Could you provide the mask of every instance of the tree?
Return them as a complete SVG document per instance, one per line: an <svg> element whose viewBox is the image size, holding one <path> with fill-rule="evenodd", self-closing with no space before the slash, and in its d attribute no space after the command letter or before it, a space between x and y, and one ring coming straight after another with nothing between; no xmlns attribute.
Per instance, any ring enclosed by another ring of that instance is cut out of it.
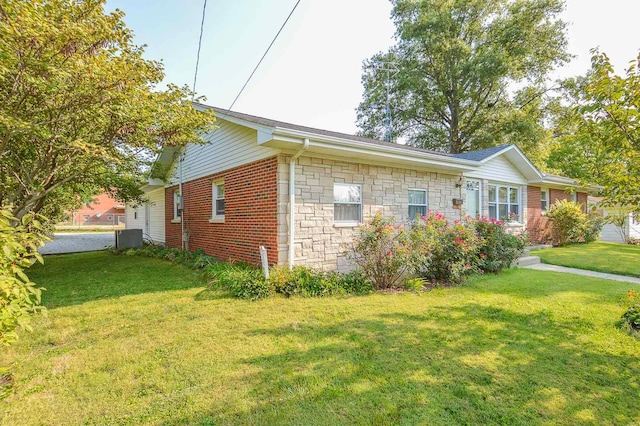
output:
<svg viewBox="0 0 640 426"><path fill-rule="evenodd" d="M192 93L185 87L170 85L164 90L156 89L164 76L162 63L143 58L144 48L133 44L133 33L124 25L122 11L104 13L105 0L4 0L0 5L0 135L0 206L9 206L14 217L20 219L29 212L40 212L52 218L78 203L81 198L101 190L111 191L121 200L139 199L141 173L163 144L180 146L190 142L203 142L202 133L213 127L214 114L195 111L191 103Z"/></svg>
<svg viewBox="0 0 640 426"><path fill-rule="evenodd" d="M508 141L519 140L515 135L532 130L533 134L541 132L541 122L535 123L521 109L531 105L527 95L542 94L547 74L555 67L567 61L570 57L566 52L565 23L557 17L563 9L563 2L559 0L393 0L392 17L396 26L396 43L388 52L375 55L364 63L364 98L358 108L358 122L363 134L372 137L381 137L385 134L387 94L393 119L393 130L388 139L406 138L411 145L456 153L495 145L502 138ZM509 96L510 83L526 81L530 85L513 98ZM526 119L524 125L519 129L522 118Z"/></svg>
<svg viewBox="0 0 640 426"><path fill-rule="evenodd" d="M568 132L558 138L549 159L550 166L558 169L570 176L581 179L585 183L590 183L602 185L603 206L624 206L635 212L640 212L640 56L629 65L624 77L616 75L608 57L597 50L592 50L592 68L586 76L569 82L573 89L568 98L571 107L566 118Z"/></svg>

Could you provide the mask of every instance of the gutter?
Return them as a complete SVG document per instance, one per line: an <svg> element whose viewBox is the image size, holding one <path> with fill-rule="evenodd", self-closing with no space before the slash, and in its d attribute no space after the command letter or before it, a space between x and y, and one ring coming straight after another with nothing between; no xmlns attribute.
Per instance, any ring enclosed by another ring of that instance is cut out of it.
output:
<svg viewBox="0 0 640 426"><path fill-rule="evenodd" d="M292 269L294 265L294 260L295 250L294 246L295 238L295 184L295 164L297 160L304 151L308 149L309 145L309 138L304 138L303 146L291 157L289 168L289 240L288 245L289 249L288 260L289 269Z"/></svg>

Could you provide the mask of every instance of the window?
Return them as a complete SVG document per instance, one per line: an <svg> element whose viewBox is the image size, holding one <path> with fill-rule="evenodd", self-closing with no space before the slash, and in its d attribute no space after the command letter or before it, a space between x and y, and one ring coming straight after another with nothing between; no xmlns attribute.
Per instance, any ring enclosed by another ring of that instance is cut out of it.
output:
<svg viewBox="0 0 640 426"><path fill-rule="evenodd" d="M577 202L577 196L576 192L571 192L570 196L570 200L573 202Z"/></svg>
<svg viewBox="0 0 640 426"><path fill-rule="evenodd" d="M502 220L506 222L518 222L520 219L520 199L519 188L501 185L491 184L488 187L489 219Z"/></svg>
<svg viewBox="0 0 640 426"><path fill-rule="evenodd" d="M542 213L546 212L549 206L549 191L546 189L542 189L541 192L541 209Z"/></svg>
<svg viewBox="0 0 640 426"><path fill-rule="evenodd" d="M362 217L362 198L361 187L360 185L337 183L334 186L334 222L337 223L348 223L347 224L360 222Z"/></svg>
<svg viewBox="0 0 640 426"><path fill-rule="evenodd" d="M474 180L466 180L466 214L474 218L478 217L480 214L480 181Z"/></svg>
<svg viewBox="0 0 640 426"><path fill-rule="evenodd" d="M176 190L173 195L173 214L174 220L177 220L181 218L182 214L183 207L182 202L182 198L180 192Z"/></svg>
<svg viewBox="0 0 640 426"><path fill-rule="evenodd" d="M213 204L212 209L213 217L217 217L224 216L225 212L225 186L223 181L218 181L213 183L212 190L212 194Z"/></svg>
<svg viewBox="0 0 640 426"><path fill-rule="evenodd" d="M420 189L408 189L408 218L411 220L427 215L427 191Z"/></svg>

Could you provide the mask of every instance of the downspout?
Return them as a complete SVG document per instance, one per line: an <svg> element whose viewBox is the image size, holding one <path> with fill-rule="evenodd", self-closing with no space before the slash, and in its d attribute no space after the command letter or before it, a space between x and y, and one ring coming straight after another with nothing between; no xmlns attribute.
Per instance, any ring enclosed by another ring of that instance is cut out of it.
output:
<svg viewBox="0 0 640 426"><path fill-rule="evenodd" d="M294 246L295 236L295 214L294 216L295 208L295 162L300 156L309 146L309 139L305 138L302 146L291 158L289 166L289 245L288 265L291 270L294 265L294 260L295 250Z"/></svg>
<svg viewBox="0 0 640 426"><path fill-rule="evenodd" d="M179 158L179 191L180 195L178 208L181 212L180 218L181 228L181 249L184 250L185 248L185 240L184 236L185 230L184 224L185 220L184 209L184 197L182 185L183 181L183 169L182 165L184 158L184 153L180 153Z"/></svg>

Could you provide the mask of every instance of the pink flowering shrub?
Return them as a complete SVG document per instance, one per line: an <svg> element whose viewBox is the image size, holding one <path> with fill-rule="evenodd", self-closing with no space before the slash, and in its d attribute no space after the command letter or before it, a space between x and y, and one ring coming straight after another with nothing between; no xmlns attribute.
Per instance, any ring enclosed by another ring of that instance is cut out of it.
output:
<svg viewBox="0 0 640 426"><path fill-rule="evenodd" d="M421 277L429 280L456 283L460 282L467 276L476 271L476 252L479 242L473 227L462 221L448 222L442 214L430 211L421 220L415 221L410 232L410 236L415 254L412 258L414 272Z"/></svg>
<svg viewBox="0 0 640 426"><path fill-rule="evenodd" d="M354 239L352 251L347 254L349 258L373 284L376 289L386 289L399 286L402 280L410 270L411 264L412 249L407 232L403 226L396 223L394 218L384 218L381 213L378 213L368 222L359 226L358 234Z"/></svg>
<svg viewBox="0 0 640 426"><path fill-rule="evenodd" d="M507 233L502 222L491 219L483 218L476 220L468 220L467 223L475 228L475 232L478 237L479 242L477 250L476 266L482 271L496 273L511 266L516 259L522 255L526 240L526 235L515 236Z"/></svg>

